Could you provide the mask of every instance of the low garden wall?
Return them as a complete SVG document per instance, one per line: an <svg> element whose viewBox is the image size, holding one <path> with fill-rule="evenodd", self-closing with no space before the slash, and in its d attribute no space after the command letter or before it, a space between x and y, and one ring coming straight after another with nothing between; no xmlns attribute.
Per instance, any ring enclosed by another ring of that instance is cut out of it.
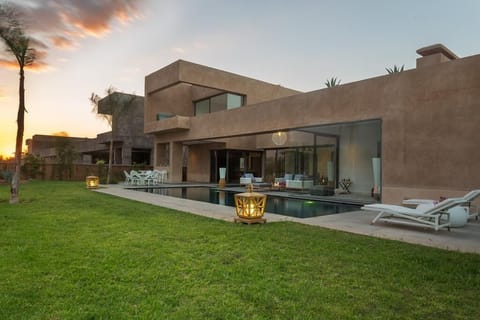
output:
<svg viewBox="0 0 480 320"><path fill-rule="evenodd" d="M48 164L42 163L37 165L25 164L22 167L22 179L56 180L79 181L84 181L86 176L94 175L99 177L102 184L106 181L108 166L107 164L100 165L94 164L73 164L69 165L55 164ZM110 183L114 183L123 182L125 179L124 170L128 172L133 169L136 170L149 170L153 167L144 165L131 165L127 166L123 165L113 165ZM0 179L8 180L12 175L15 169L14 162L0 162Z"/></svg>

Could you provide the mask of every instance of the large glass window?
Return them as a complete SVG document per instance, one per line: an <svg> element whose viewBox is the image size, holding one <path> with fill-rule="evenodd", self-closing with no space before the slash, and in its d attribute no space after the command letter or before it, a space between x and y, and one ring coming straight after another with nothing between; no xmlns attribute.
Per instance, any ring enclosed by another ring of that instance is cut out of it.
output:
<svg viewBox="0 0 480 320"><path fill-rule="evenodd" d="M195 103L195 115L197 115L206 114L210 112L210 101L208 100L203 100Z"/></svg>
<svg viewBox="0 0 480 320"><path fill-rule="evenodd" d="M298 147L294 148L272 149L266 151L266 166L265 170L268 177L271 178L283 177L287 174L300 174L313 179L317 179L317 168L315 160L315 149L313 147ZM327 166L325 161L325 167ZM325 169L325 175L326 173L326 167Z"/></svg>
<svg viewBox="0 0 480 320"><path fill-rule="evenodd" d="M244 97L240 95L232 94L229 93L225 96L227 96L227 109L232 109L240 107L244 104Z"/></svg>
<svg viewBox="0 0 480 320"><path fill-rule="evenodd" d="M224 93L219 95L218 95L197 101L194 104L195 111L195 115L199 115L209 113L225 110L228 110L240 107L244 104L244 96L236 94L230 93Z"/></svg>
<svg viewBox="0 0 480 320"><path fill-rule="evenodd" d="M210 111L211 113L224 110L226 109L227 101L227 95L223 94L221 95L215 96L210 98Z"/></svg>

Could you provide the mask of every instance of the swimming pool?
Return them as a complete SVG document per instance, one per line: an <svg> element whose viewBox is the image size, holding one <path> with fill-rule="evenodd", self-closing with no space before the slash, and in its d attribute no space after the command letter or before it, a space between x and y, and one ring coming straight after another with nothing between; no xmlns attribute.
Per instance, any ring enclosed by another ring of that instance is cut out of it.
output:
<svg viewBox="0 0 480 320"><path fill-rule="evenodd" d="M306 218L347 212L360 210L360 206L356 205L334 203L282 197L267 195L266 212L300 218ZM235 192L206 187L171 187L165 188L142 188L134 190L181 198L235 207L234 198Z"/></svg>

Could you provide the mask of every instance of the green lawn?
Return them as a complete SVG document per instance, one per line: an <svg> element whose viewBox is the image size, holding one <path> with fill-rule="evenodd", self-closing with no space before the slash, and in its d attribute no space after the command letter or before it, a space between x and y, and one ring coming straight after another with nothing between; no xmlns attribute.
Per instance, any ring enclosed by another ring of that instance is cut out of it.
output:
<svg viewBox="0 0 480 320"><path fill-rule="evenodd" d="M80 182L30 182L22 185L19 205L8 204L9 186L0 185L0 319L480 319L480 255L452 252L361 236L293 223L268 223L264 225L244 225L210 219L101 194L88 190Z"/></svg>

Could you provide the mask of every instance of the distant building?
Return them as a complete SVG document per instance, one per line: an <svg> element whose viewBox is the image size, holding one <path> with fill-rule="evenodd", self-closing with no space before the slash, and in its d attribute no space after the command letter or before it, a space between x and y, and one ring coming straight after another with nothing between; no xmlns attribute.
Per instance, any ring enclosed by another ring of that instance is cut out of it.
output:
<svg viewBox="0 0 480 320"><path fill-rule="evenodd" d="M113 157L113 164L130 165L134 163L141 163L149 165L152 161L152 154L153 140L151 136L144 134L144 98L139 96L115 92L99 101L99 113L113 116L112 120L114 148ZM103 160L108 163L110 141L112 136L112 131L103 133L97 135L97 138L84 138L43 135L35 135L26 141L28 149L28 153L36 155L46 160L47 163L55 163L58 158L58 154L59 149L67 147L72 147L76 155L74 163L81 163L85 164L94 163L99 160ZM115 111L116 104L124 104L125 106L121 112Z"/></svg>

